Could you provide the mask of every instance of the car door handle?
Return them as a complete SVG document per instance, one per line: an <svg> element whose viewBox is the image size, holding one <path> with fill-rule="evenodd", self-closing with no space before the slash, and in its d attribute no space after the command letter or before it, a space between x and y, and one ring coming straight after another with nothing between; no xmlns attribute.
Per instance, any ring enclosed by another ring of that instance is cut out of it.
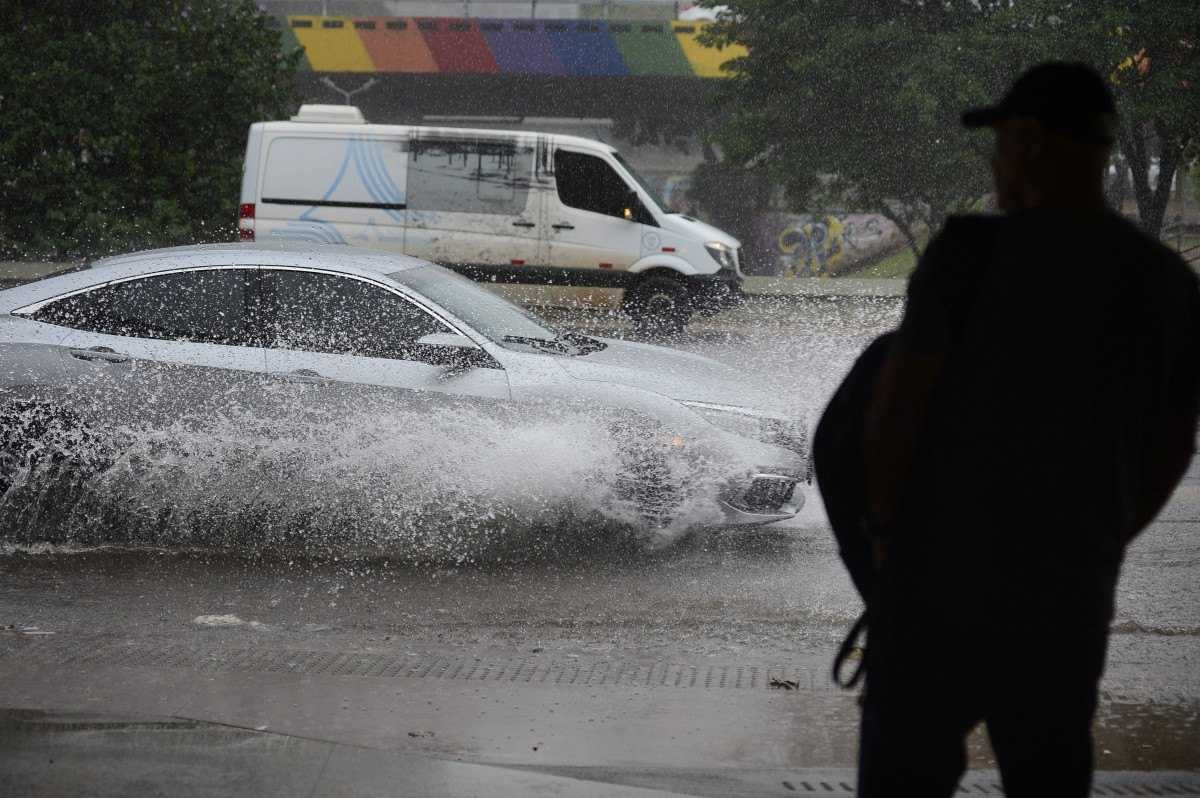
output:
<svg viewBox="0 0 1200 798"><path fill-rule="evenodd" d="M310 384L326 382L327 379L314 370L308 369L299 369L285 373L279 373L284 379L290 382Z"/></svg>
<svg viewBox="0 0 1200 798"><path fill-rule="evenodd" d="M513 226L525 228L532 228L537 227L535 223L523 220L513 221Z"/></svg>
<svg viewBox="0 0 1200 798"><path fill-rule="evenodd" d="M568 223L557 223L552 225L553 229L558 230L571 230L575 229L575 225Z"/></svg>
<svg viewBox="0 0 1200 798"><path fill-rule="evenodd" d="M122 363L127 362L131 359L128 355L117 352L111 348L106 346L97 346L84 349L70 349L69 354L74 358L86 361L103 361L111 363Z"/></svg>

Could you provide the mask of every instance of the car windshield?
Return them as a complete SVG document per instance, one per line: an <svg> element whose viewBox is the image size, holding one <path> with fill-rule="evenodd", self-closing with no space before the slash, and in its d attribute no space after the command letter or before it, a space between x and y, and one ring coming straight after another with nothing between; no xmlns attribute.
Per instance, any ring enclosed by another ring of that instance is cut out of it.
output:
<svg viewBox="0 0 1200 798"><path fill-rule="evenodd" d="M514 304L478 283L448 270L433 266L415 268L390 274L390 278L426 297L495 343L508 348L521 349L531 348L546 352L564 354L578 354L593 350L598 342L586 343L582 336L556 330L531 312Z"/></svg>

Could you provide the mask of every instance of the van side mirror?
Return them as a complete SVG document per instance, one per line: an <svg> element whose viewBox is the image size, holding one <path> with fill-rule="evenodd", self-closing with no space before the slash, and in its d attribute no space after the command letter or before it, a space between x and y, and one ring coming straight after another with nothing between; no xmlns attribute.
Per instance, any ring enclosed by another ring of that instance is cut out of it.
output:
<svg viewBox="0 0 1200 798"><path fill-rule="evenodd" d="M630 221L634 221L640 216L641 206L640 199L635 191L631 190L626 194L622 209L622 215L625 220Z"/></svg>

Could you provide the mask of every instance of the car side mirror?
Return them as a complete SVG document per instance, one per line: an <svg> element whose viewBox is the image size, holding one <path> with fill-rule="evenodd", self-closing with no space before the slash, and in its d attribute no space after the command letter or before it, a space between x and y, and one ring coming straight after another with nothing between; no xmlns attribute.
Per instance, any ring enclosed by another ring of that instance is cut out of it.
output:
<svg viewBox="0 0 1200 798"><path fill-rule="evenodd" d="M450 349L477 350L481 348L473 341L460 333L441 332L428 334L418 339L417 343L426 346L441 347Z"/></svg>
<svg viewBox="0 0 1200 798"><path fill-rule="evenodd" d="M458 333L441 332L428 334L418 339L417 344L425 348L428 355L428 361L449 367L449 374L455 374L477 367L494 367L494 361L488 353L467 337Z"/></svg>

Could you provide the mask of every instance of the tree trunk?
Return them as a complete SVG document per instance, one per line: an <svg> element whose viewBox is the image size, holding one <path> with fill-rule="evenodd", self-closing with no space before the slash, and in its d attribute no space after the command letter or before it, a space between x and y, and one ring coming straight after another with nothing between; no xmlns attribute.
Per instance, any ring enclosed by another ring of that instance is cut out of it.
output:
<svg viewBox="0 0 1200 798"><path fill-rule="evenodd" d="M1112 208L1118 213L1122 213L1127 196L1131 179L1129 166L1123 156L1117 155L1112 164L1115 174L1111 180L1106 177L1105 182L1105 194Z"/></svg>
<svg viewBox="0 0 1200 798"><path fill-rule="evenodd" d="M920 247L909 223L902 215L895 212L884 202L880 210L882 215L894 223L906 240L910 249L913 253L916 260L920 259L922 252Z"/></svg>
<svg viewBox="0 0 1200 798"><path fill-rule="evenodd" d="M1161 124L1156 123L1155 128L1160 152L1158 173L1154 185L1150 185L1150 174L1151 160L1149 142L1150 133L1147 127L1122 127L1119 134L1119 142L1122 153L1131 170L1134 195L1141 224L1146 232L1156 237L1160 235L1165 219L1166 208L1170 198L1170 189L1178 164L1178 153L1171 145Z"/></svg>

